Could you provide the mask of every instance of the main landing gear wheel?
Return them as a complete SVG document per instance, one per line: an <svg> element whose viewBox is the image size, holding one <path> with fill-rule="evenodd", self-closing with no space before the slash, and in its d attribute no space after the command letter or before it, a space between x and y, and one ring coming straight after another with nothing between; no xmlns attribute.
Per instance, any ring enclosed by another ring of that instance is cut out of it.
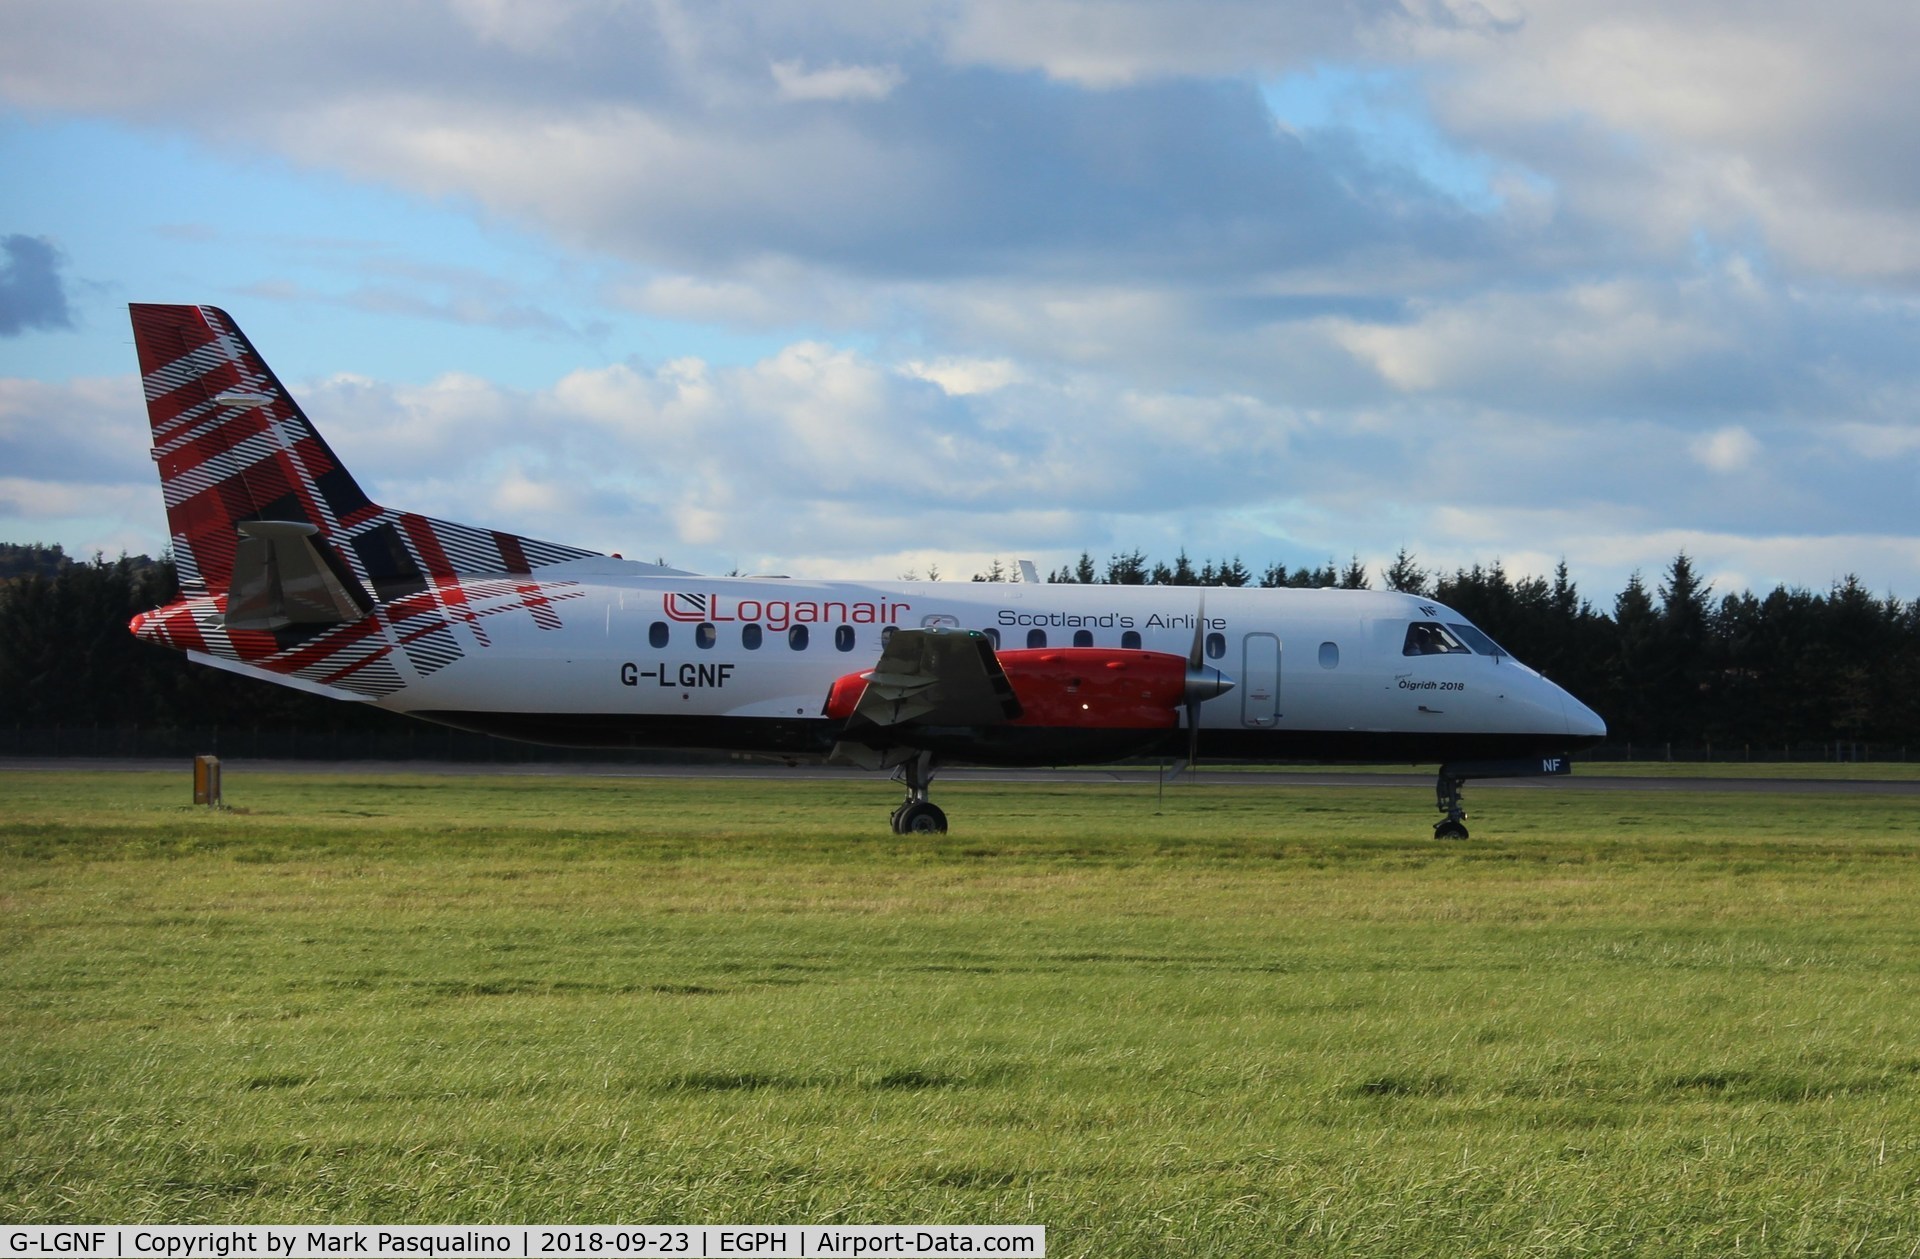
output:
<svg viewBox="0 0 1920 1259"><path fill-rule="evenodd" d="M895 775L906 783L907 796L904 802L893 811L891 822L895 834L939 834L947 832L947 820L943 811L928 799L929 789L934 773L933 755L928 752L922 752L901 766Z"/></svg>
<svg viewBox="0 0 1920 1259"><path fill-rule="evenodd" d="M923 801L907 801L894 811L892 818L892 829L897 834L944 834L947 830L947 820L943 811L934 803Z"/></svg>
<svg viewBox="0 0 1920 1259"><path fill-rule="evenodd" d="M1469 832L1465 825L1457 821L1449 820L1444 820L1434 825L1434 836L1436 840L1465 840L1469 838Z"/></svg>

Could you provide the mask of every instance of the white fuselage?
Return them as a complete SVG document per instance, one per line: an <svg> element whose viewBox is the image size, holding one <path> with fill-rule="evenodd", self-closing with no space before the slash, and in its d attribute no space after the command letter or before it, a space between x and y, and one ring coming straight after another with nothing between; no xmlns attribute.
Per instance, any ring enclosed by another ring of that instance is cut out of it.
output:
<svg viewBox="0 0 1920 1259"><path fill-rule="evenodd" d="M1443 654L1409 654L1410 624L1466 625L1465 618L1428 599L1371 591L1000 583L846 582L670 576L616 559L595 557L544 568L531 597L526 586L475 596L469 618L452 622L459 657L429 673L402 668L403 687L378 702L393 710L516 737L593 746L709 746L794 755L824 751L833 742L821 707L835 679L873 668L889 629L946 626L986 632L1001 650L1088 646L1189 654L1199 617L1204 660L1234 679L1234 689L1200 707L1210 753L1282 758L1432 760L1458 756L1530 755L1592 743L1605 733L1598 715L1512 656L1458 647ZM1076 756L1068 737L1058 759Z"/></svg>

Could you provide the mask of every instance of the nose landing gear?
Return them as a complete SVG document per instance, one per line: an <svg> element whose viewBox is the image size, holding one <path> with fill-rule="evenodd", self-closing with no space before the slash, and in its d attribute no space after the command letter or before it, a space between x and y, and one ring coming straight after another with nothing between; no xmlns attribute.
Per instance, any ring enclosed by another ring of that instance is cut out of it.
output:
<svg viewBox="0 0 1920 1259"><path fill-rule="evenodd" d="M1470 836L1464 821L1466 816L1461 789L1465 780L1450 773L1448 767L1443 766L1439 772L1436 784L1437 808L1447 815L1434 825L1434 839L1439 840L1466 840Z"/></svg>
<svg viewBox="0 0 1920 1259"><path fill-rule="evenodd" d="M1459 761L1440 766L1436 783L1437 808L1446 816L1433 827L1436 840L1465 840L1470 836L1463 820L1467 817L1462 798L1462 785L1470 779L1507 778L1528 778L1565 775L1571 772L1572 762L1566 755L1544 755L1539 757L1507 760Z"/></svg>

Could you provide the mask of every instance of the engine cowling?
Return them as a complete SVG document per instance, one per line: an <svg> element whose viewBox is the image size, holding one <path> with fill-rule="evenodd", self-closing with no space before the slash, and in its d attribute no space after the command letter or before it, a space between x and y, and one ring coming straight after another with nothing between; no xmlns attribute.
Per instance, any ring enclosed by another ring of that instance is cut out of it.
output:
<svg viewBox="0 0 1920 1259"><path fill-rule="evenodd" d="M823 708L823 715L830 719L844 721L852 716L868 684L869 672L860 672L841 676L833 683Z"/></svg>
<svg viewBox="0 0 1920 1259"><path fill-rule="evenodd" d="M1117 648L1045 648L1001 650L994 655L1018 701L1020 714L1007 723L1014 726L1152 730L1177 728L1184 708L1230 691L1236 683L1213 666L1192 666L1186 658L1169 653ZM832 684L823 715L842 721L853 715L872 675L870 671L843 675Z"/></svg>
<svg viewBox="0 0 1920 1259"><path fill-rule="evenodd" d="M1012 725L1120 729L1167 729L1177 727L1186 696L1187 660L1169 653L1103 648L1046 648L1001 651L997 657L1022 705L1023 713Z"/></svg>

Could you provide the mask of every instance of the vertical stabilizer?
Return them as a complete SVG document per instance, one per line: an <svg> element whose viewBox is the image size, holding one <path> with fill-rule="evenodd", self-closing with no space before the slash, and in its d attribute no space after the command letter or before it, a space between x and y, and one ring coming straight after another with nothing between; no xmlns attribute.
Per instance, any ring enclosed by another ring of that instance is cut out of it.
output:
<svg viewBox="0 0 1920 1259"><path fill-rule="evenodd" d="M547 569L596 552L382 507L369 499L227 313L212 306L134 304L130 310L183 600L135 619L133 628L142 638L187 650L223 667L264 671L287 683L376 699L490 644L485 621L498 615L528 617L540 629L561 628L560 604L581 594L576 582L546 576Z"/></svg>
<svg viewBox="0 0 1920 1259"><path fill-rule="evenodd" d="M240 522L261 520L306 523L327 539L379 513L230 317L212 306L134 304L130 308L152 432L153 456L158 466L182 588L189 594L223 593L231 583Z"/></svg>

